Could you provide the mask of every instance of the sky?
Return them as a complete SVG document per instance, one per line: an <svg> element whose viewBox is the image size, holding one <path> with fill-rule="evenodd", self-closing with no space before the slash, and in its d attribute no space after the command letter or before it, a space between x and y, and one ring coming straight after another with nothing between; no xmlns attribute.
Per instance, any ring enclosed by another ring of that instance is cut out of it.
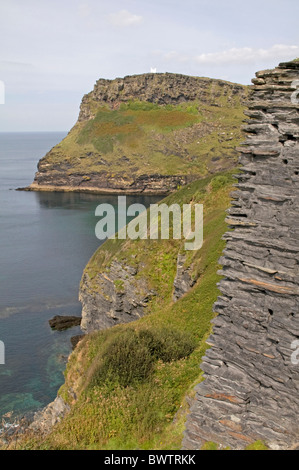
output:
<svg viewBox="0 0 299 470"><path fill-rule="evenodd" d="M291 0L183 0L0 0L0 131L69 131L77 120L82 96L93 89L95 82L100 78L110 79L149 72L153 69L161 73L167 72L222 79L243 84L250 84L257 71L275 67L281 62L299 57L299 0Z"/></svg>

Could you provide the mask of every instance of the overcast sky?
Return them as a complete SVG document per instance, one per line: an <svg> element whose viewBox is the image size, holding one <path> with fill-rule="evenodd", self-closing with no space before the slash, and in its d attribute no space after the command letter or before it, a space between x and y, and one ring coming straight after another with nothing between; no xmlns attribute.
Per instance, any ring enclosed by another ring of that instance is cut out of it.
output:
<svg viewBox="0 0 299 470"><path fill-rule="evenodd" d="M0 131L67 131L76 123L82 96L91 91L98 78L113 78L150 72L153 67L159 72L172 72L223 79L249 85L257 70L275 67L279 62L289 60L299 56L299 0L291 0L163 0L0 0L0 81L5 84L5 104L0 104Z"/></svg>

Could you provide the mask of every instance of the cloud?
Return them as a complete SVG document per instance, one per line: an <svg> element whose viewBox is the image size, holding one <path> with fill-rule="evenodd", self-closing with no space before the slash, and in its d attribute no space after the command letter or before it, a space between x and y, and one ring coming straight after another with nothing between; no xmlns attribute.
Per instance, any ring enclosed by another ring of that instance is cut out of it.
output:
<svg viewBox="0 0 299 470"><path fill-rule="evenodd" d="M11 61L7 61L1 60L0 63L0 71L7 72L7 71L12 72L18 72L31 71L34 67L34 65L30 63L20 62Z"/></svg>
<svg viewBox="0 0 299 470"><path fill-rule="evenodd" d="M121 10L117 12L109 15L109 22L115 26L122 27L126 27L135 25L141 23L143 19L143 17L135 14L133 14L126 10Z"/></svg>
<svg viewBox="0 0 299 470"><path fill-rule="evenodd" d="M201 66L209 69L214 68L223 69L231 66L235 68L250 66L259 66L256 64L264 64L265 67L271 66L272 63L277 63L294 59L299 56L299 46L294 45L276 44L266 49L250 47L232 48L221 51L215 52L196 54L188 54L187 52L171 51L166 52L156 51L155 55L160 57L164 61L169 63L184 64L188 64L193 67Z"/></svg>
<svg viewBox="0 0 299 470"><path fill-rule="evenodd" d="M275 45L267 49L247 47L239 48L232 48L224 51L212 53L204 53L194 57L195 61L200 64L215 65L240 64L251 63L262 60L264 61L269 60L280 60L284 59L286 60L296 58L299 54L299 46L291 45L283 45Z"/></svg>
<svg viewBox="0 0 299 470"><path fill-rule="evenodd" d="M90 16L91 14L91 9L89 4L87 3L80 3L77 8L78 15L82 18L85 18Z"/></svg>

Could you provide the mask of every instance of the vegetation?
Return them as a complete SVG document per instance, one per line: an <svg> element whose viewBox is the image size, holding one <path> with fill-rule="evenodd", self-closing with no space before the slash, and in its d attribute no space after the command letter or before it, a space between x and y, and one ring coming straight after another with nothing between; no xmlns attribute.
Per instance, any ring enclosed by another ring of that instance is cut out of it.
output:
<svg viewBox="0 0 299 470"><path fill-rule="evenodd" d="M158 330L151 328L144 328L137 330L129 328L124 331L119 331L105 342L99 354L93 361L93 372L91 378L91 387L100 386L104 383L109 384L113 389L118 386L127 387L144 381L149 378L154 368L154 363L160 360L167 363L184 358L189 356L195 347L195 341L187 334L182 332L164 328Z"/></svg>
<svg viewBox="0 0 299 470"><path fill-rule="evenodd" d="M160 105L149 102L135 100L120 104L117 109L110 109L106 104L93 101L88 103L95 116L90 120L77 122L68 135L41 160L41 165L47 164L47 171L64 171L66 175L78 174L83 176L105 172L108 178L118 176L136 177L142 174L181 175L196 175L202 177L214 172L231 168L236 164L237 155L235 148L243 139L241 128L244 107L238 95L228 95L218 84L219 90L212 89L217 96L217 103L205 104L196 101L173 105Z"/></svg>
<svg viewBox="0 0 299 470"><path fill-rule="evenodd" d="M263 441L259 440L247 446L245 450L255 450L253 451L262 450L269 450L269 448Z"/></svg>
<svg viewBox="0 0 299 470"><path fill-rule="evenodd" d="M186 397L194 395L194 385L203 379L199 364L207 346L205 341L211 332L211 320L213 316L213 304L217 298L218 260L224 247L222 236L227 228L224 221L226 209L229 205L233 180L232 171L188 185L166 199L168 203L200 202L204 204L204 245L198 252L190 253L187 263L194 266L194 274L197 280L192 289L176 302L172 301L172 285L177 255L182 248L179 240L108 240L93 256L86 269L96 286L96 273L104 269L109 269L109 264L115 257L137 262L144 261L144 268L141 275L146 277L157 290L156 300L149 306L148 314L137 321L86 335L71 355L65 373L65 383L58 392L71 407L71 412L44 438L34 435L19 441L19 448L27 449L180 449L188 406Z"/></svg>

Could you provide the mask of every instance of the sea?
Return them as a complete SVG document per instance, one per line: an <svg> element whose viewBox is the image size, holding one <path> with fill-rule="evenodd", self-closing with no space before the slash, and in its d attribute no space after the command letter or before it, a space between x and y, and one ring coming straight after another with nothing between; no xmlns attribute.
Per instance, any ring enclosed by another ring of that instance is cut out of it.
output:
<svg viewBox="0 0 299 470"><path fill-rule="evenodd" d="M5 347L3 364L0 360L0 428L3 421L31 414L49 404L56 396L58 390L64 381L64 372L68 357L71 352L71 337L81 333L80 327L74 327L64 331L51 330L49 320L56 315L81 315L81 305L78 299L79 284L85 266L94 252L104 242L96 238L95 229L98 219L95 215L95 209L99 204L108 203L113 205L117 214L119 198L115 195L101 195L55 192L29 192L17 190L28 186L33 180L39 159L67 135L62 132L31 132L29 133L0 133L0 344ZM138 202L147 207L159 198L148 196L127 196L127 205Z"/></svg>

